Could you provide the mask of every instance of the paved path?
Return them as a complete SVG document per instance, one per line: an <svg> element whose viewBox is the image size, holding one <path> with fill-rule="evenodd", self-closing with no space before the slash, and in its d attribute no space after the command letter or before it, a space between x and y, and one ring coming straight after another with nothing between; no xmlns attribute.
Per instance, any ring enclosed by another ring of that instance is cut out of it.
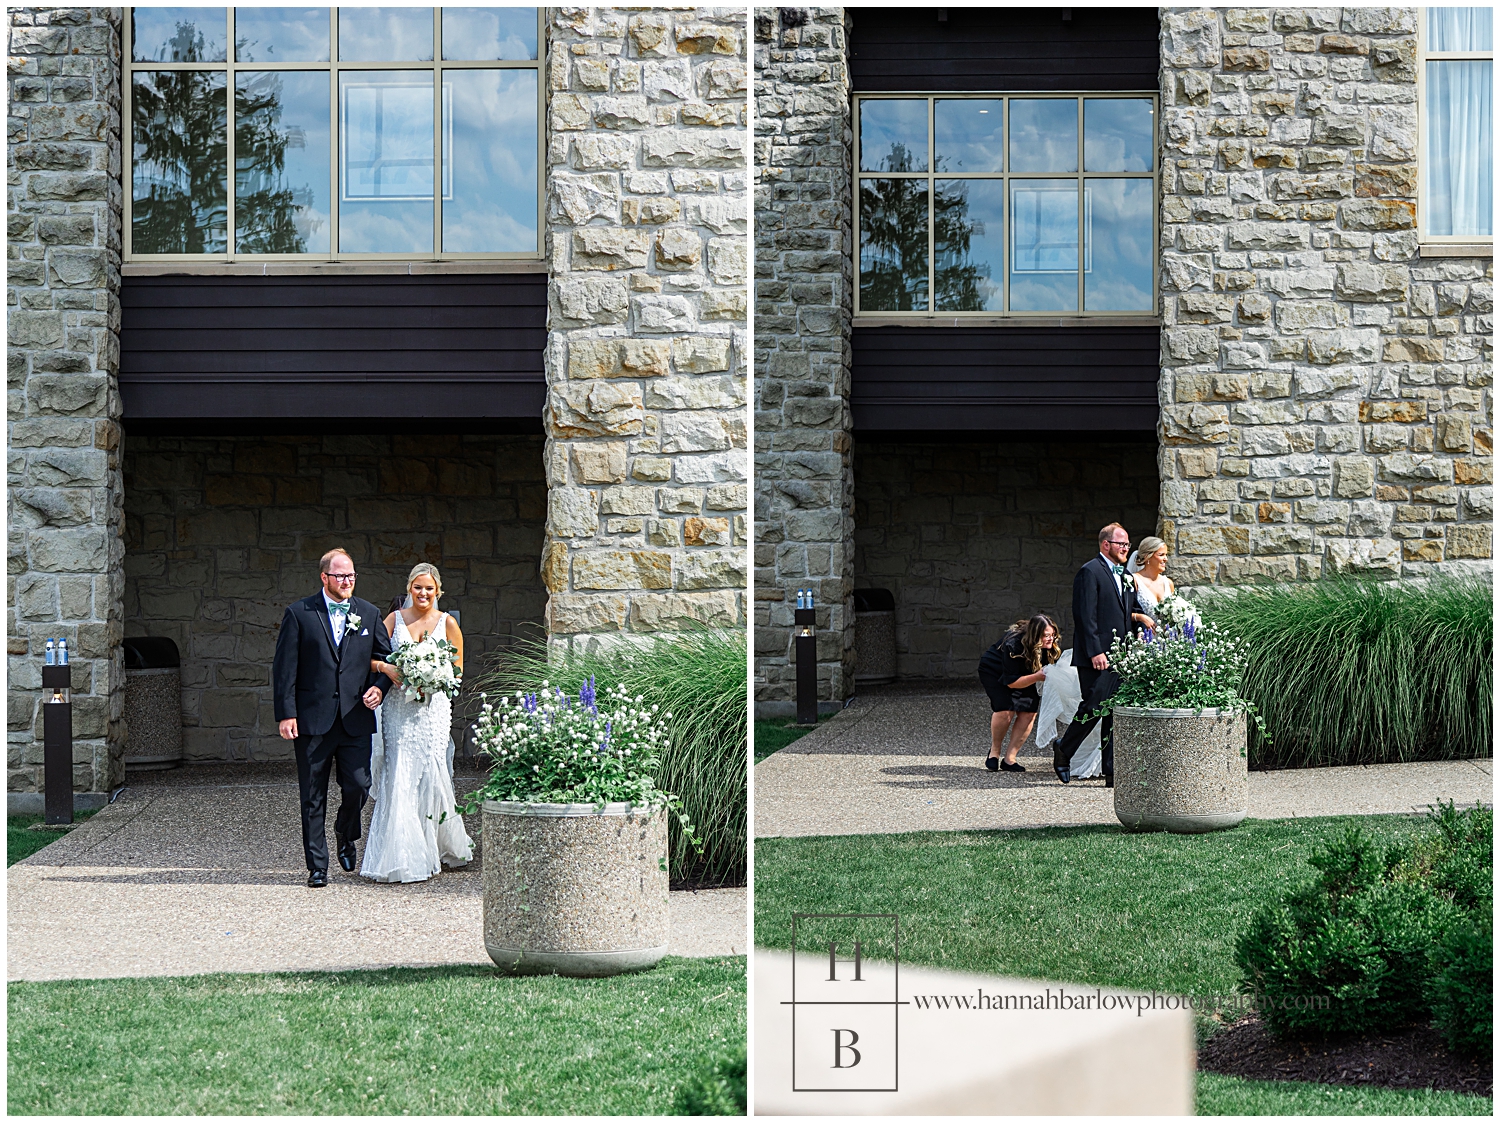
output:
<svg viewBox="0 0 1500 1123"><path fill-rule="evenodd" d="M379 885L333 867L326 890L306 889L295 775L289 764L188 767L171 773L133 774L119 799L52 845L8 870L8 964L10 980L35 980L491 963L483 947L480 863L411 885ZM746 946L746 890L671 893L671 955L744 954ZM333 786L328 814L330 831L340 796ZM458 777L458 791L472 790L480 777ZM478 838L477 822L467 827Z"/></svg>
<svg viewBox="0 0 1500 1123"><path fill-rule="evenodd" d="M892 833L926 830L992 829L1116 823L1111 794L1100 779L1061 785L1050 770L1050 756L1028 741L1019 754L1027 773L989 773L980 763L988 748L989 704L980 689L967 683L914 683L867 693L827 723L757 765L753 780L756 837ZM1249 776L1249 815L1258 818L1411 812L1447 798L1462 804L1492 803L1492 758L1482 760L1253 772Z"/></svg>

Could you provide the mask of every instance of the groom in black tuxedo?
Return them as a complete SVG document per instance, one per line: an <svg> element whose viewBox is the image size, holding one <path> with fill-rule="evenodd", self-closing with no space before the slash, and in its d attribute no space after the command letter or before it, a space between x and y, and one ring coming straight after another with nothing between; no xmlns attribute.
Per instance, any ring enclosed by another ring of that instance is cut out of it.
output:
<svg viewBox="0 0 1500 1123"><path fill-rule="evenodd" d="M1116 636L1124 637L1131 632L1132 613L1139 611L1132 584L1126 581L1124 567L1131 547L1128 533L1118 523L1111 523L1099 532L1099 553L1083 565L1076 575L1073 588L1074 637L1072 662L1078 673L1082 699L1074 721L1054 744L1054 771L1063 784L1071 782L1070 763L1078 747L1101 720L1101 765L1108 787L1113 787L1112 715L1078 722L1077 716L1093 712L1119 688L1119 675L1109 668L1107 653Z"/></svg>
<svg viewBox="0 0 1500 1123"><path fill-rule="evenodd" d="M287 607L280 627L273 662L274 708L281 738L293 741L300 785L303 840L310 888L326 887L328 862L325 821L329 770L334 769L344 798L334 826L342 869L353 872L356 862L355 841L361 837L361 813L369 792L374 711L391 681L371 671L371 658L385 659L393 649L376 605L352 596L356 575L351 556L340 548L325 553L319 565L323 590Z"/></svg>

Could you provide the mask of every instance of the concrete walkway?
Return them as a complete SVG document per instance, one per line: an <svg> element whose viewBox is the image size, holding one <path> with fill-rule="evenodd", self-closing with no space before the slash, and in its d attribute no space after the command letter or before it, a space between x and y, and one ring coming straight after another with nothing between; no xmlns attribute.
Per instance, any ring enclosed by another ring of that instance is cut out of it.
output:
<svg viewBox="0 0 1500 1123"><path fill-rule="evenodd" d="M1027 773L990 773L981 766L989 745L989 703L976 682L918 682L868 691L846 710L756 766L753 791L756 837L775 837L1116 824L1111 793L1099 779L1061 785L1050 770L1051 757L1029 741L1019 753ZM1254 772L1249 776L1249 815L1264 818L1419 812L1440 799L1465 804L1492 803L1492 759Z"/></svg>
<svg viewBox="0 0 1500 1123"><path fill-rule="evenodd" d="M11 981L446 965L490 964L483 943L480 862L409 886L376 884L333 866L328 889L306 889L295 772L290 764L197 766L164 773L133 774L118 800L45 849L8 870L8 973ZM671 954L687 957L746 953L746 890L671 893ZM328 814L330 853L339 792L332 786ZM459 775L458 792L473 791L481 777ZM466 829L478 840L478 823L469 819Z"/></svg>

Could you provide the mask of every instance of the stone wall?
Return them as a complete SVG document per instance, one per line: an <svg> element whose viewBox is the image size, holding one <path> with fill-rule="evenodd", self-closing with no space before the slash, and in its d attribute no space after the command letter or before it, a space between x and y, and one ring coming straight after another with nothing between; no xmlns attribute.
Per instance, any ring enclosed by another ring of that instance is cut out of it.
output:
<svg viewBox="0 0 1500 1123"><path fill-rule="evenodd" d="M1491 263L1488 258L1431 256L1421 250L1416 208L1418 183L1417 8L1162 9L1163 117L1161 525L1188 583L1307 579L1330 571L1411 576L1470 566L1491 556Z"/></svg>
<svg viewBox="0 0 1500 1123"><path fill-rule="evenodd" d="M7 604L9 789L36 792L42 785L40 670L47 637L67 638L73 661L74 788L83 791L107 791L122 781L123 726L121 481L118 376L119 274L121 240L119 8L31 8L8 10L8 465L9 575Z"/></svg>
<svg viewBox="0 0 1500 1123"><path fill-rule="evenodd" d="M550 276L546 469L549 490L543 574L549 594L547 622L554 640L662 631L696 624L744 626L747 582L747 455L745 339L747 270L745 160L748 115L744 9L688 9L667 11L549 8L546 250Z"/></svg>
<svg viewBox="0 0 1500 1123"><path fill-rule="evenodd" d="M814 589L818 631L818 698L834 706L853 692L854 472L849 395L853 257L851 151L846 13L840 8L756 9L756 396L755 695L758 714L792 714L796 689L791 636L797 588Z"/></svg>
<svg viewBox="0 0 1500 1123"><path fill-rule="evenodd" d="M982 439L910 441L861 440L856 451L856 588L889 588L896 599L897 670L904 677L972 679L979 656L1015 620L1044 611L1062 629L1064 646L1072 644L1071 588L1077 568L1097 552L1097 531L1111 521L1121 521L1136 542L1155 529L1158 486L1155 440L1108 434L1082 434L1034 439L987 433Z"/></svg>
<svg viewBox="0 0 1500 1123"><path fill-rule="evenodd" d="M332 436L178 437L131 435L124 455L126 540L125 634L169 636L182 653L184 747L187 760L290 759L292 746L277 737L269 678L277 631L286 604L318 591L318 560L333 545L350 550L359 576L356 592L385 611L417 561L437 564L444 580L442 607L459 612L469 671L479 671L485 654L517 635L540 636L545 594L537 570L546 504L540 436L338 434Z"/></svg>

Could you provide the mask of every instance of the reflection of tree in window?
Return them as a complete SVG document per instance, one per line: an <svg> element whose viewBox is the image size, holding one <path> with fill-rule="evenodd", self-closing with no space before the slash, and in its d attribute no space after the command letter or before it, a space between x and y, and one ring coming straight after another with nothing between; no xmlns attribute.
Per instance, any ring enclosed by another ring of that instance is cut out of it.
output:
<svg viewBox="0 0 1500 1123"><path fill-rule="evenodd" d="M927 180L902 179L865 179L860 186L861 231L860 300L862 309L907 311L927 309ZM904 145L894 142L886 167L891 171L902 172L911 170L913 158Z"/></svg>
<svg viewBox="0 0 1500 1123"><path fill-rule="evenodd" d="M981 279L990 280L991 269L988 264L976 265L969 260L971 238L985 236L984 223L969 216L969 185L962 181L947 181L936 186L934 198L935 270L937 308L946 311L984 311L986 305L978 283Z"/></svg>
<svg viewBox="0 0 1500 1123"><path fill-rule="evenodd" d="M226 250L226 214L225 75L221 72L188 71L136 73L132 93L134 164L132 218L133 249L143 253L220 253ZM191 24L181 23L171 43L172 57L184 61L198 61L203 54L203 38Z"/></svg>
<svg viewBox="0 0 1500 1123"><path fill-rule="evenodd" d="M249 85L238 85L235 94L236 132L236 233L239 252L260 253L299 253L307 251L307 240L297 227L296 218L315 201L312 187L306 184L294 188L284 180L286 150L306 147L306 138L301 126L282 126L282 81L274 72L257 75Z"/></svg>

